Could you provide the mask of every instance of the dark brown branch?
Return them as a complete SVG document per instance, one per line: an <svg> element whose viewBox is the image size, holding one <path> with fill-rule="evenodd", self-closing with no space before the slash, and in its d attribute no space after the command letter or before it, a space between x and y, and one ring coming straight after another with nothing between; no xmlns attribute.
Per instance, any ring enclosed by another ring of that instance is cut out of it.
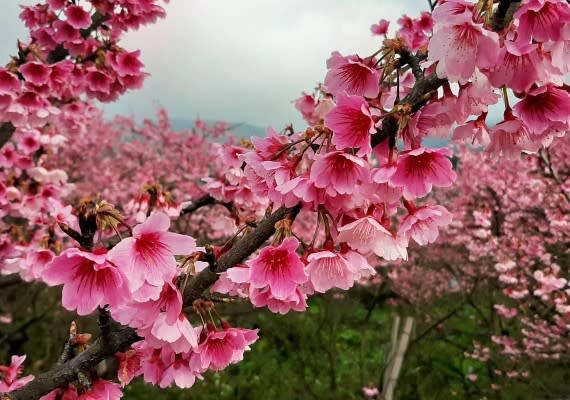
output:
<svg viewBox="0 0 570 400"><path fill-rule="evenodd" d="M91 347L68 362L62 365L56 366L51 370L35 377L35 379L24 387L4 395L9 399L14 400L36 400L58 387L64 387L70 383L76 381L79 373L89 370L97 365L103 360L119 351L125 351L131 344L140 339L133 328L123 328L110 334L108 340L105 344L99 340Z"/></svg>
<svg viewBox="0 0 570 400"><path fill-rule="evenodd" d="M450 312L438 320L427 328L419 335L415 339L411 341L409 347L411 348L415 344L422 340L424 338L431 332L446 321L454 316L464 307L467 302L463 301L462 303Z"/></svg>
<svg viewBox="0 0 570 400"><path fill-rule="evenodd" d="M218 204L223 206L228 209L228 211L232 212L232 207L233 207L231 203L221 202L208 194L200 198L195 201L192 201L190 205L181 210L180 215L190 214L205 206Z"/></svg>
<svg viewBox="0 0 570 400"><path fill-rule="evenodd" d="M419 63L427 58L427 53L423 53L419 52L414 55L406 48L399 52L400 56L399 63L401 67L406 64L409 65L416 80L420 80L424 79L424 74Z"/></svg>
<svg viewBox="0 0 570 400"><path fill-rule="evenodd" d="M411 106L412 111L416 111L429 100L427 96L444 84L448 80L440 78L434 73L424 78L418 79L411 90L399 103L399 105L404 105L406 104ZM382 127L378 130L376 134L372 135L371 143L372 148L381 143L386 139L389 138L395 142L398 126L397 118L393 115L390 115L383 119Z"/></svg>
<svg viewBox="0 0 570 400"><path fill-rule="evenodd" d="M570 204L570 194L567 193L564 187L564 183L560 177L558 173L554 167L548 149L540 149L538 153L539 158L544 164L548 170L548 176L552 178L556 183L559 187L561 193Z"/></svg>
<svg viewBox="0 0 570 400"><path fill-rule="evenodd" d="M1 148L10 140L12 136L15 131L15 129L14 125L10 122L7 122L0 124L0 148Z"/></svg>
<svg viewBox="0 0 570 400"><path fill-rule="evenodd" d="M494 31L500 31L511 21L513 13L520 4L520 0L516 1L510 0L500 0L496 10L493 15L491 24Z"/></svg>

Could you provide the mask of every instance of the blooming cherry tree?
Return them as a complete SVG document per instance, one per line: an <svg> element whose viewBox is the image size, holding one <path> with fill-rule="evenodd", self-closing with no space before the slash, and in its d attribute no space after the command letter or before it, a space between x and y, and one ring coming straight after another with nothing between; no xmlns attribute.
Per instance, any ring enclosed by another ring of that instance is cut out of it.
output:
<svg viewBox="0 0 570 400"><path fill-rule="evenodd" d="M336 288L345 290L376 274L376 264L407 259L409 245L430 246L454 219L446 207L462 207L430 195L434 188L467 185L466 173L458 183L449 148L430 148L425 140L433 136L480 145L514 175L525 176L516 163L531 154L558 186L554 203L569 201L567 184L555 169L548 147L567 147L569 97L567 84L569 4L565 1L445 1L414 19L403 15L395 35L388 37L388 21L372 25L372 33L386 37L372 56L331 54L323 84L313 95L305 93L295 103L309 125L303 130L268 131L267 137L238 142L223 123L211 127L199 120L192 132L174 133L163 111L157 123L146 121L140 126L127 117L108 124L93 101L108 102L142 85L145 75L138 51L127 51L119 45L122 34L165 16L157 0L50 0L23 9L21 17L31 34L27 43L18 43L18 53L0 73L0 229L0 273L62 286L62 306L83 316L97 312L102 336L88 348L89 336L72 329L58 365L38 377L19 378L23 356L13 358L12 366L0 368L2 398L121 398L121 386L98 376L94 369L106 357L118 358L117 379L125 386L136 376L161 387L190 387L209 370L218 371L240 361L258 338L258 330L233 327L218 315L209 295L216 293L248 299L252 305L278 313L305 311L308 297ZM547 346L537 336L564 332L567 320L567 278L539 241L530 255L523 253L516 228L496 265L507 297L552 303L557 313L552 322L530 316L520 321L526 325L523 342L537 358ZM548 210L559 239L568 223L567 202ZM475 235L488 239L488 229L504 229L488 220L495 208L470 213L482 228ZM487 109L503 96L504 119L492 126ZM542 261L522 274L509 264L513 257ZM516 341L496 336L495 343L515 354ZM465 243L475 259L484 250L478 242ZM515 317L505 305L496 304L499 313ZM461 168L480 172L481 167L467 162Z"/></svg>

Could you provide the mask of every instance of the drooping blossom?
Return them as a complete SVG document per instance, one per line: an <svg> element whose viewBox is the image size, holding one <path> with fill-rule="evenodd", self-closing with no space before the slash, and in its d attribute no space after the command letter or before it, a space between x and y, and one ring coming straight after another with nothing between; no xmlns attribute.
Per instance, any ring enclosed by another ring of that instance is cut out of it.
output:
<svg viewBox="0 0 570 400"><path fill-rule="evenodd" d="M368 178L367 162L363 159L341 151L334 151L322 155L317 155L314 163L312 166L310 174L310 180L314 183L316 187L326 189L328 194L332 196L338 194L352 194L358 184L366 182Z"/></svg>
<svg viewBox="0 0 570 400"><path fill-rule="evenodd" d="M435 242L438 236L440 227L444 227L451 223L452 217L451 213L443 207L438 205L427 205L414 209L410 209L408 213L401 222L398 234L408 239L412 238L420 245L426 245Z"/></svg>
<svg viewBox="0 0 570 400"><path fill-rule="evenodd" d="M542 82L548 79L552 72L552 67L549 68L547 57L541 50L537 44L521 42L522 41L505 41L498 54L498 58L495 66L485 73L494 87L500 87L505 85L515 91L522 92L528 90L533 84Z"/></svg>
<svg viewBox="0 0 570 400"><path fill-rule="evenodd" d="M348 148L359 148L357 155L363 155L371 153L370 135L376 131L370 110L366 101L360 96L353 96L345 94L341 94L337 96L337 105L325 117L325 123L333 132L332 142L338 150L342 150Z"/></svg>
<svg viewBox="0 0 570 400"><path fill-rule="evenodd" d="M206 330L202 332L202 339L198 348L197 352L200 356L201 364L202 368L214 370L221 370L225 368L230 364L240 362L243 358L243 353L250 349L250 345L254 343L258 339L257 330L251 330L238 328L234 328L225 323L222 329L218 329L211 324L208 324Z"/></svg>
<svg viewBox="0 0 570 400"><path fill-rule="evenodd" d="M327 91L334 95L345 92L350 95L365 96L363 97L373 98L377 97L379 93L380 72L373 67L375 60L370 59L364 60L357 55L343 56L337 52L333 52L331 56L327 61L327 65L328 71L324 81L325 86Z"/></svg>
<svg viewBox="0 0 570 400"><path fill-rule="evenodd" d="M84 10L81 6L74 5L66 8L65 14L67 18L67 22L73 27L77 29L84 29L88 28L91 24L91 18L88 12Z"/></svg>
<svg viewBox="0 0 570 400"><path fill-rule="evenodd" d="M184 312L180 314L173 324L168 323L166 313L160 313L151 329L140 330L144 335L148 342L155 347L161 347L168 343L173 350L178 353L184 353L192 350L196 348L198 344L198 340L196 330L190 323Z"/></svg>
<svg viewBox="0 0 570 400"><path fill-rule="evenodd" d="M536 134L541 134L553 129L566 131L570 123L570 116L568 110L570 110L570 95L566 90L549 85L545 86L539 87L527 92L524 98L513 106L513 114L520 118L528 129L529 133Z"/></svg>
<svg viewBox="0 0 570 400"><path fill-rule="evenodd" d="M254 307L266 307L273 313L285 314L292 310L299 312L303 312L307 307L307 295L301 291L298 286L295 291L283 299L278 299L273 296L269 287L265 288L260 290L261 289L250 288L249 298Z"/></svg>
<svg viewBox="0 0 570 400"><path fill-rule="evenodd" d="M465 14L455 20L453 25L442 24L436 23L433 36L429 42L428 59L432 61L439 61L436 69L439 77L445 77L452 81L457 81L464 83L472 76L476 68L483 69L491 68L495 65L499 49L498 40L498 35L494 32L486 30L480 25L473 23L470 14Z"/></svg>
<svg viewBox="0 0 570 400"><path fill-rule="evenodd" d="M96 379L92 384L90 388L79 396L76 400L117 400L121 399L123 394L120 388L119 384L102 379Z"/></svg>
<svg viewBox="0 0 570 400"><path fill-rule="evenodd" d="M121 240L109 253L109 259L127 276L130 290L134 292L142 287L146 283L158 288L159 294L165 282L171 282L176 273L176 261L174 255L187 255L199 250L196 246L195 238L167 231L171 221L166 214L161 212L155 212L142 223L133 228L133 236Z"/></svg>
<svg viewBox="0 0 570 400"><path fill-rule="evenodd" d="M280 300L284 300L294 294L298 285L307 281L307 276L304 270L304 266L296 252L300 242L294 237L286 238L279 246L268 246L262 249L257 257L247 263L251 269L250 283L252 288L263 288L268 286L273 297Z"/></svg>
<svg viewBox="0 0 570 400"><path fill-rule="evenodd" d="M324 250L312 253L306 258L308 262L306 268L311 283L315 291L323 293L332 288L337 287L344 290L348 290L359 276L356 275L357 270L351 263L340 254L327 250Z"/></svg>
<svg viewBox="0 0 570 400"><path fill-rule="evenodd" d="M496 154L502 154L508 158L516 158L520 156L521 151L526 150L533 150L538 147L531 139L527 128L521 120L512 117L508 117L503 121L494 126L490 131L491 141L487 149L488 152Z"/></svg>
<svg viewBox="0 0 570 400"><path fill-rule="evenodd" d="M341 243L345 242L353 249L365 254L371 251L377 255L386 259L386 260L407 259L407 253L405 239L394 235L372 216L368 216L354 221L338 228L337 242Z"/></svg>
<svg viewBox="0 0 570 400"><path fill-rule="evenodd" d="M128 296L127 278L119 269L107 261L107 252L103 249L93 252L88 252L75 248L69 248L53 259L46 267L41 276L43 281L50 285L58 285L63 284L62 305L68 310L75 310L80 315L87 315L94 311L98 306L102 307L106 305L116 306L122 304Z"/></svg>
<svg viewBox="0 0 570 400"><path fill-rule="evenodd" d="M171 363L165 367L158 385L160 388L165 388L169 386L173 383L179 388L189 388L193 386L197 378L202 379L200 373L205 370L200 365L200 358L198 354L192 351L185 353L171 354Z"/></svg>
<svg viewBox="0 0 570 400"><path fill-rule="evenodd" d="M453 171L451 161L448 159L452 154L450 150L446 148L433 149L421 147L402 154L398 158L397 167L389 182L394 186L403 187L404 191L404 197L411 199L425 196L432 190L432 186L443 187L447 187L451 185L456 178L456 173Z"/></svg>
<svg viewBox="0 0 570 400"><path fill-rule="evenodd" d="M525 0L514 14L514 18L518 21L517 32L519 41L524 42L529 42L531 38L537 42L558 41L562 39L563 27L570 22L570 7L566 1L560 0Z"/></svg>

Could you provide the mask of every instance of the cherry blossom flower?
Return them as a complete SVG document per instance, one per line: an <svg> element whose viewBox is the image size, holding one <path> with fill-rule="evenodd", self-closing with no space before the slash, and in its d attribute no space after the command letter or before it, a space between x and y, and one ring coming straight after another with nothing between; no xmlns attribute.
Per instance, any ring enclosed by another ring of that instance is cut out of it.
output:
<svg viewBox="0 0 570 400"><path fill-rule="evenodd" d="M162 288L165 282L171 282L176 273L176 261L174 255L190 254L200 250L196 245L195 239L189 236L168 232L170 220L166 214L161 212L155 212L142 223L133 228L133 236L125 238L109 251L109 258L128 278L129 289L134 292L142 287L145 282L154 287Z"/></svg>
<svg viewBox="0 0 570 400"><path fill-rule="evenodd" d="M331 56L327 61L327 65L328 71L324 81L325 89L332 94L337 95L345 92L350 95L365 96L363 97L374 98L378 96L379 90L380 72L372 67L376 60L362 60L358 55L343 56L337 52L333 52Z"/></svg>
<svg viewBox="0 0 570 400"><path fill-rule="evenodd" d="M496 62L499 48L498 41L498 36L495 32L489 31L472 22L471 16L464 13L464 17L458 17L453 21L453 25L442 24L436 23L434 33L429 43L428 54L428 59L432 61L438 61L437 73L439 77L446 77L451 81L458 81L464 84L474 74L475 68L484 69L493 67Z"/></svg>
<svg viewBox="0 0 570 400"><path fill-rule="evenodd" d="M243 358L243 353L250 349L250 345L254 343L258 339L257 330L251 330L231 327L226 323L223 329L219 330L211 324L207 325L206 331L203 331L203 337L198 348L197 353L199 353L202 367L213 370L222 370L230 364L240 362Z"/></svg>
<svg viewBox="0 0 570 400"><path fill-rule="evenodd" d="M329 195L334 196L338 193L341 194L352 194L358 184L366 182L368 179L367 163L364 159L339 151L334 151L321 156L317 155L314 163L311 168L310 179L316 187L326 189Z"/></svg>
<svg viewBox="0 0 570 400"><path fill-rule="evenodd" d="M89 27L92 22L89 13L84 10L81 6L74 5L66 8L65 13L67 18L67 22L73 27L77 29L85 29Z"/></svg>
<svg viewBox="0 0 570 400"><path fill-rule="evenodd" d="M561 40L562 28L570 22L570 7L566 1L554 0L525 0L515 13L514 18L518 20L517 32L519 41L524 42L528 42L531 38L538 42L555 41Z"/></svg>
<svg viewBox="0 0 570 400"><path fill-rule="evenodd" d="M119 400L122 396L122 392L119 384L115 383L102 379L96 379L88 390L81 394L77 399L80 400Z"/></svg>
<svg viewBox="0 0 570 400"><path fill-rule="evenodd" d="M395 236L383 226L373 217L367 216L345 225L338 228L339 233L336 241L340 243L345 242L352 248L364 254L372 250L375 254L388 260L395 260L399 258L407 259L406 242L405 238L399 236Z"/></svg>
<svg viewBox="0 0 570 400"><path fill-rule="evenodd" d="M373 24L370 28L372 34L377 35L386 35L388 31L389 23L390 22L384 19L381 19L377 24Z"/></svg>
<svg viewBox="0 0 570 400"><path fill-rule="evenodd" d="M340 254L327 250L323 250L317 252L311 253L307 258L308 263L306 269L311 283L315 291L323 293L334 287L346 290L350 288L358 277L356 274L356 270L347 259Z"/></svg>
<svg viewBox="0 0 570 400"><path fill-rule="evenodd" d="M550 85L536 88L528 92L524 98L513 106L513 114L521 119L531 134L540 134L552 129L564 131L568 129L570 122L570 117L568 113L570 109L570 94L565 90Z"/></svg>
<svg viewBox="0 0 570 400"><path fill-rule="evenodd" d="M42 274L43 281L50 285L58 285L63 284L62 305L68 310L75 310L80 315L87 315L94 311L98 306L102 307L106 305L116 306L123 303L128 296L127 279L119 269L107 261L107 252L103 249L93 253L74 248L68 248L47 265Z"/></svg>
<svg viewBox="0 0 570 400"><path fill-rule="evenodd" d="M304 270L304 266L296 252L299 242L296 238L291 237L286 239L278 246L268 246L262 249L257 257L247 263L251 269L250 283L252 288L263 288L268 286L272 297L281 300L285 300L294 295L298 284L302 284L308 280Z"/></svg>
<svg viewBox="0 0 570 400"><path fill-rule="evenodd" d="M337 105L325 117L325 123L333 132L332 142L338 150L342 150L348 148L359 148L357 155L362 156L371 152L370 135L376 131L372 117L367 103L362 97L341 94L336 97Z"/></svg>
<svg viewBox="0 0 570 400"><path fill-rule="evenodd" d="M306 302L307 296L297 287L294 292L283 299L278 299L273 296L269 287L261 290L250 287L250 291L249 295L251 303L256 307L267 307L272 312L281 314L285 314L292 310L299 312L303 312L308 307Z"/></svg>
<svg viewBox="0 0 570 400"><path fill-rule="evenodd" d="M130 349L123 353L119 352L115 353L115 356L119 362L119 366L117 371L117 375L120 383L122 387L127 385L136 377L142 374L140 354L134 349Z"/></svg>
<svg viewBox="0 0 570 400"><path fill-rule="evenodd" d="M441 206L435 205L426 205L413 210L402 220L398 234L408 239L412 238L420 245L426 245L435 242L438 236L440 227L444 227L450 224L452 219L451 213Z"/></svg>
<svg viewBox="0 0 570 400"><path fill-rule="evenodd" d="M390 183L395 186L403 187L404 191L404 197L411 199L425 196L432 190L432 186L447 187L451 185L456 178L456 174L452 169L452 165L450 161L447 157L451 156L450 150L445 148L435 149L423 148L421 147L400 155L398 159L396 171L390 179Z"/></svg>

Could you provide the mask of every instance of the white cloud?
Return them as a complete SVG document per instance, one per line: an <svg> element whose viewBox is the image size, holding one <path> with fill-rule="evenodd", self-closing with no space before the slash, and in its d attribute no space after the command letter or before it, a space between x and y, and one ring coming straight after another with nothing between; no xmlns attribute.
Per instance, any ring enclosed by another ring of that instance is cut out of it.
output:
<svg viewBox="0 0 570 400"><path fill-rule="evenodd" d="M109 113L119 112L152 115L158 103L166 108L173 117L191 119L199 115L205 119L222 118L235 122L243 121L263 126L272 125L279 129L292 120L299 127L300 119L290 103L302 90L310 90L326 75L325 63L331 52L370 54L380 45L379 39L371 36L369 26L384 17L394 22L403 12L416 16L425 5L418 0L391 1L385 0L173 0L166 6L167 17L154 25L145 27L128 35L123 46L130 49L141 48L146 68L152 75L146 82L144 89L125 96L115 104L104 106ZM5 48L14 49L15 33L26 31L20 26L14 29L18 7L4 5L0 21L3 27L2 54L7 54Z"/></svg>

